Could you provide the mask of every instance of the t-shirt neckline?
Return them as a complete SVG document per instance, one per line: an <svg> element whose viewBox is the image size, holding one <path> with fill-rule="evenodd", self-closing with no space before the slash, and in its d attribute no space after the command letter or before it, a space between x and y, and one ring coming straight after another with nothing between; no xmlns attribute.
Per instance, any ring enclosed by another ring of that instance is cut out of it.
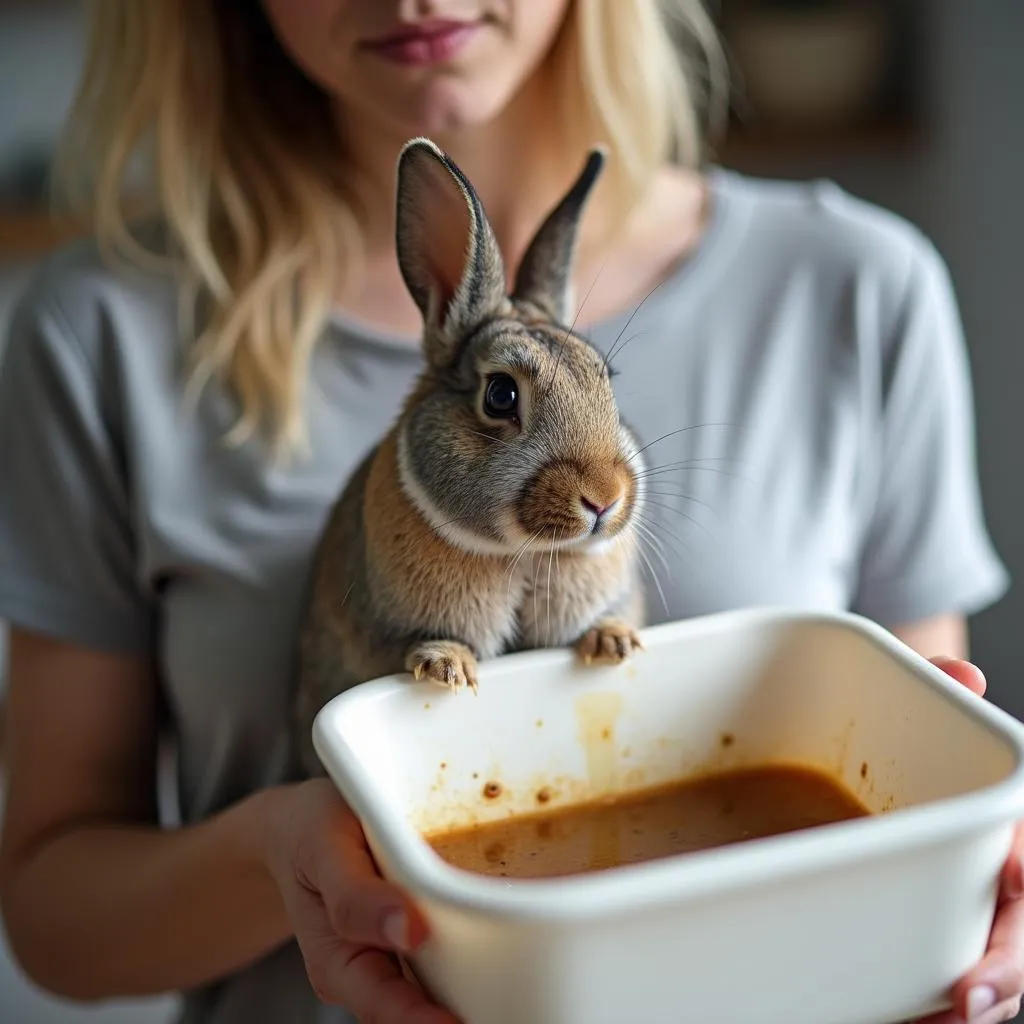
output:
<svg viewBox="0 0 1024 1024"><path fill-rule="evenodd" d="M677 304L685 293L689 293L705 275L726 238L735 219L736 206L730 186L733 172L715 165L704 172L709 194L708 222L697 245L682 256L642 302L645 306L656 305L663 296L670 295ZM362 342L419 358L420 353L418 339L376 327L335 308L329 315L329 325L341 333L347 342ZM579 327L583 336L617 330L635 314L637 304L593 321L581 321Z"/></svg>

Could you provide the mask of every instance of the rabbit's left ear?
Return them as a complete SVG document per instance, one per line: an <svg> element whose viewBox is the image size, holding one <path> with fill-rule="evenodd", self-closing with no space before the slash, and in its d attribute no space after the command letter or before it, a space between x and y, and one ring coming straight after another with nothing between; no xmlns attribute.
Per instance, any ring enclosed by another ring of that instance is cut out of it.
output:
<svg viewBox="0 0 1024 1024"><path fill-rule="evenodd" d="M458 167L430 139L416 138L405 144L398 160L396 245L399 265L406 286L424 316L424 354L433 366L447 365L467 332L506 303L505 269L497 242L474 188Z"/></svg>
<svg viewBox="0 0 1024 1024"><path fill-rule="evenodd" d="M572 280L579 223L587 200L604 166L606 155L604 148L596 148L591 151L577 180L539 228L522 259L515 281L512 297L531 302L542 309L556 323L567 325L572 320L574 300Z"/></svg>

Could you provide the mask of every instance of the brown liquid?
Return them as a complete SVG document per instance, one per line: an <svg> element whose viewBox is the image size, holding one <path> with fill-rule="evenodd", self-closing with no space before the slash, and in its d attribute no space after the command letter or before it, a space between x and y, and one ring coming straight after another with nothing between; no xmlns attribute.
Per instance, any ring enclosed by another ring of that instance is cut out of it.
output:
<svg viewBox="0 0 1024 1024"><path fill-rule="evenodd" d="M825 775L803 769L774 767L728 772L647 790L614 799L551 810L427 836L436 853L454 866L480 874L503 877L536 878L577 874L726 845L864 816L870 813L855 797Z"/></svg>

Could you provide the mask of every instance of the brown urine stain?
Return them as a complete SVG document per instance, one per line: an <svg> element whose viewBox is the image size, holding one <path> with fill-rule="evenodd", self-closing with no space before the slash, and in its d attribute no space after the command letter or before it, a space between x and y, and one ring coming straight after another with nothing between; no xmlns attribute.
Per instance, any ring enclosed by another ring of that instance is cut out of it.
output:
<svg viewBox="0 0 1024 1024"><path fill-rule="evenodd" d="M837 757L835 765L835 771L838 776L845 774L844 768L848 764L850 744L856 727L856 721L851 719L847 722L838 738L837 749Z"/></svg>
<svg viewBox="0 0 1024 1024"><path fill-rule="evenodd" d="M595 692L583 695L577 699L575 708L578 728L578 738L587 761L587 781L592 792L599 794L606 792L612 787L615 777L615 763L614 730L622 711L622 696L613 692Z"/></svg>
<svg viewBox="0 0 1024 1024"><path fill-rule="evenodd" d="M868 775L869 769L867 762L862 762L860 769L860 775L861 779L866 779Z"/></svg>
<svg viewBox="0 0 1024 1024"><path fill-rule="evenodd" d="M588 791L599 798L613 791L616 778L616 752L614 740L615 725L621 714L623 701L620 694L608 691L589 693L578 698L575 709L578 723L578 736L586 758ZM617 861L620 856L620 836L613 823L600 817L586 833L589 860L594 862Z"/></svg>
<svg viewBox="0 0 1024 1024"><path fill-rule="evenodd" d="M485 875L515 878L555 877L604 870L618 866L728 845L865 816L871 813L854 795L826 774L804 768L771 766L715 773L616 796L518 815L484 824L426 834L438 855L457 867Z"/></svg>
<svg viewBox="0 0 1024 1024"><path fill-rule="evenodd" d="M727 732L721 734L720 739L720 746L724 749L731 747L735 741L734 734Z"/></svg>

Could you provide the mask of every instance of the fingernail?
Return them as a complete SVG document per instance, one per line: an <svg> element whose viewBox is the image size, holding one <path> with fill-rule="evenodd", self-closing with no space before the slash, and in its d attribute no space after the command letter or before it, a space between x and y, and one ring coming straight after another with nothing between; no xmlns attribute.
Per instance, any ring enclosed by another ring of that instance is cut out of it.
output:
<svg viewBox="0 0 1024 1024"><path fill-rule="evenodd" d="M998 997L995 989L989 985L977 985L968 991L967 1002L967 1017L969 1021L975 1019L996 1005Z"/></svg>
<svg viewBox="0 0 1024 1024"><path fill-rule="evenodd" d="M1019 857L1015 858L1007 880L1007 894L1009 898L1014 899L1024 896L1024 861Z"/></svg>
<svg viewBox="0 0 1024 1024"><path fill-rule="evenodd" d="M401 911L391 911L385 916L382 926L382 933L388 944L399 950L406 950L410 947L408 935L409 929L407 915Z"/></svg>

